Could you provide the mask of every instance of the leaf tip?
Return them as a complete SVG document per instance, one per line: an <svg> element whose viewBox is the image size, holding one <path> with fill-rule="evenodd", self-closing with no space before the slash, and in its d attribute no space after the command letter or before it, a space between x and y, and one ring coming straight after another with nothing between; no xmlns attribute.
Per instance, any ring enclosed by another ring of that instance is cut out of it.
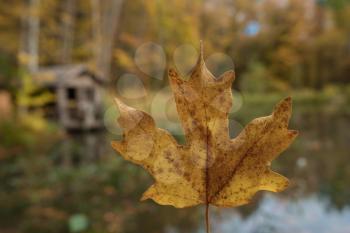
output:
<svg viewBox="0 0 350 233"><path fill-rule="evenodd" d="M126 104L123 103L119 98L115 97L114 100L114 101L118 108L121 112L126 111L128 107L127 108Z"/></svg>
<svg viewBox="0 0 350 233"><path fill-rule="evenodd" d="M280 105L282 105L286 107L290 107L292 104L292 98L289 96L285 98L280 102Z"/></svg>
<svg viewBox="0 0 350 233"><path fill-rule="evenodd" d="M289 96L285 98L284 101L289 102L293 101L292 100L291 96Z"/></svg>
<svg viewBox="0 0 350 233"><path fill-rule="evenodd" d="M299 131L297 130L288 130L288 134L291 139L295 139L299 134Z"/></svg>
<svg viewBox="0 0 350 233"><path fill-rule="evenodd" d="M119 141L112 141L111 144L112 148L121 154L122 154L123 150L123 146L121 142Z"/></svg>
<svg viewBox="0 0 350 233"><path fill-rule="evenodd" d="M143 193L142 198L141 196L140 201L145 201L152 198L150 193L150 189L148 190L147 191ZM153 187L152 185L151 189Z"/></svg>
<svg viewBox="0 0 350 233"><path fill-rule="evenodd" d="M200 40L199 51L197 62L193 70L195 73L195 71L200 72L204 69L205 69L204 52L204 44L202 40Z"/></svg>
<svg viewBox="0 0 350 233"><path fill-rule="evenodd" d="M116 104L120 112L121 117L122 116L126 116L128 114L135 112L139 112L139 111L127 105L122 101L118 98L116 97L115 96L114 101Z"/></svg>
<svg viewBox="0 0 350 233"><path fill-rule="evenodd" d="M149 199L150 198L144 195L140 198L140 201L145 201Z"/></svg>
<svg viewBox="0 0 350 233"><path fill-rule="evenodd" d="M273 115L277 117L282 117L284 118L284 122L286 123L288 122L291 115L292 107L292 99L291 97L287 97L278 103L275 108ZM284 116L286 117L283 117Z"/></svg>
<svg viewBox="0 0 350 233"><path fill-rule="evenodd" d="M227 83L231 84L235 79L235 74L234 70L230 70L228 71L227 71L220 76L217 80L218 81L222 83Z"/></svg>
<svg viewBox="0 0 350 233"><path fill-rule="evenodd" d="M199 56L199 59L202 61L204 61L204 54L203 56L204 52L204 45L203 40L200 40Z"/></svg>

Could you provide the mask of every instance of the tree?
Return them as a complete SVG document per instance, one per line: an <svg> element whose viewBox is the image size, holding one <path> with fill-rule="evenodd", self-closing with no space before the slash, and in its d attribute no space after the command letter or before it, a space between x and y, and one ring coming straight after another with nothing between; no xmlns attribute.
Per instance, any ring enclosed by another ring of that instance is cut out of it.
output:
<svg viewBox="0 0 350 233"><path fill-rule="evenodd" d="M91 10L93 22L93 34L95 42L94 54L95 58L95 64L97 71L99 71L106 80L109 80L111 65L112 53L114 46L115 37L121 11L123 3L123 0L91 0Z"/></svg>
<svg viewBox="0 0 350 233"><path fill-rule="evenodd" d="M74 44L74 32L75 20L76 4L76 0L66 0L64 3L64 10L62 18L63 30L62 36L63 44L61 59L62 64L63 63L70 63L72 59L72 52Z"/></svg>

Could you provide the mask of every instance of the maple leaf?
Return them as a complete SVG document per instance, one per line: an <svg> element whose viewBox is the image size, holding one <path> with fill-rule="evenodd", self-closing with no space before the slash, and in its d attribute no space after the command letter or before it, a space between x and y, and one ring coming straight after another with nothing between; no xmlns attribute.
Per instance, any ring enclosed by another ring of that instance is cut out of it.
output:
<svg viewBox="0 0 350 233"><path fill-rule="evenodd" d="M248 124L236 138L231 139L229 135L228 122L228 114L232 104L231 85L235 76L233 71L228 71L217 79L206 68L203 57L202 45L198 61L191 74L189 80L182 79L173 68L169 70L170 85L174 94L177 110L184 130L186 141L186 145L181 145L166 131L156 127L155 123L151 116L144 112L130 107L116 99L120 112L119 123L124 131L123 141L113 141L111 146L126 159L143 167L154 177L155 182L143 195L142 200L152 199L159 204L166 205L171 205L178 208L193 206L200 204L213 205L220 207L232 207L248 203L257 191L264 190L276 192L284 190L288 185L288 179L270 169L270 162L289 146L297 135L297 131L288 129L288 124L291 114L291 98L289 97L281 101L270 116L255 119Z"/></svg>

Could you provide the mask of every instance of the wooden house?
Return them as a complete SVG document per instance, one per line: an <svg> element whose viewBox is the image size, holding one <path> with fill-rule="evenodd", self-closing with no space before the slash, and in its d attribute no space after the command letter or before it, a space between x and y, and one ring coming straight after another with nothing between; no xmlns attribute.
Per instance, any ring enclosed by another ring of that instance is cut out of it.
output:
<svg viewBox="0 0 350 233"><path fill-rule="evenodd" d="M99 129L103 127L103 104L102 95L104 88L104 82L102 78L89 69L86 65L80 64L74 65L64 65L42 68L33 75L34 82L42 88L54 94L54 101L46 106L46 112L48 117L57 119L62 126L69 130L88 130Z"/></svg>

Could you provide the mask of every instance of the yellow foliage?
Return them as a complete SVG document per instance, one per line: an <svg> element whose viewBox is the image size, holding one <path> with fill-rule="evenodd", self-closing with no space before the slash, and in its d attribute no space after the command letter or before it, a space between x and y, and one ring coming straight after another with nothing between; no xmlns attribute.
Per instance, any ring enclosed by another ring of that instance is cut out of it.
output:
<svg viewBox="0 0 350 233"><path fill-rule="evenodd" d="M39 87L33 82L31 77L28 75L24 74L22 77L22 88L18 91L17 96L17 104L21 107L40 107L54 100L55 96L52 94L48 92L42 92L37 95L33 95L37 92L40 91L40 87Z"/></svg>
<svg viewBox="0 0 350 233"><path fill-rule="evenodd" d="M30 114L25 114L21 115L19 121L23 127L32 131L39 132L43 132L47 130L48 128L48 122L44 119L40 113L32 113Z"/></svg>

